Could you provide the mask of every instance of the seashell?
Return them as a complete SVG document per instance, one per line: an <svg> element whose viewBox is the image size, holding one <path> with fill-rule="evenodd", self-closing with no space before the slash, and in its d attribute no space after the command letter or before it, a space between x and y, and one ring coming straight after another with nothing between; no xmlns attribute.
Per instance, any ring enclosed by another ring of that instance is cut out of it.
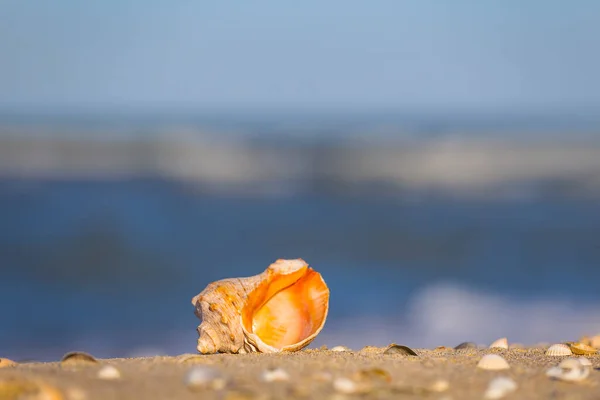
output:
<svg viewBox="0 0 600 400"><path fill-rule="evenodd" d="M551 378L568 382L577 382L582 381L589 376L591 368L583 364L580 359L574 358L568 358L564 360L557 366L551 368L546 371L546 375Z"/></svg>
<svg viewBox="0 0 600 400"><path fill-rule="evenodd" d="M555 344L550 346L545 353L548 356L568 356L573 354L570 347L564 344L560 343L561 344Z"/></svg>
<svg viewBox="0 0 600 400"><path fill-rule="evenodd" d="M339 352L350 352L351 350L351 349L345 346L336 346L331 349L330 350L330 351Z"/></svg>
<svg viewBox="0 0 600 400"><path fill-rule="evenodd" d="M484 394L484 399L494 400L502 398L509 394L517 389L517 385L515 381L508 377L495 377L490 383Z"/></svg>
<svg viewBox="0 0 600 400"><path fill-rule="evenodd" d="M477 365L478 368L489 370L500 370L509 369L510 367L508 363L504 358L499 355L495 354L485 354L480 360Z"/></svg>
<svg viewBox="0 0 600 400"><path fill-rule="evenodd" d="M461 343L453 348L456 350L473 349L477 349L478 347L476 343L472 342L465 342Z"/></svg>
<svg viewBox="0 0 600 400"><path fill-rule="evenodd" d="M586 345L582 343L577 342L575 343L570 344L571 351L575 354L580 355L587 355L596 354L598 350L596 348Z"/></svg>
<svg viewBox="0 0 600 400"><path fill-rule="evenodd" d="M5 358L0 358L0 368L9 367L11 367L17 365L17 363L9 359Z"/></svg>
<svg viewBox="0 0 600 400"><path fill-rule="evenodd" d="M288 260L279 259L268 267L263 273L251 277L226 279L211 283L199 294L192 299L196 314L202 321L198 328L198 351L203 354L222 353L247 353L256 352L271 353L287 351L298 351L312 342L324 326L328 312L329 290L320 274L315 271L302 259Z"/></svg>
<svg viewBox="0 0 600 400"><path fill-rule="evenodd" d="M593 365L590 360L585 357L582 356L577 359L580 361L581 365L587 368L593 369Z"/></svg>
<svg viewBox="0 0 600 400"><path fill-rule="evenodd" d="M342 377L336 378L333 382L333 387L336 392L344 394L353 394L362 392L365 390L359 384L348 378Z"/></svg>
<svg viewBox="0 0 600 400"><path fill-rule="evenodd" d="M507 338L500 338L493 342L489 347L490 349L495 348L509 349L508 348L508 342Z"/></svg>
<svg viewBox="0 0 600 400"><path fill-rule="evenodd" d="M415 351L408 347L403 345L393 344L392 344L387 347L383 353L387 355L392 354L396 354L412 356L418 356L418 355Z"/></svg>
<svg viewBox="0 0 600 400"><path fill-rule="evenodd" d="M280 368L273 368L275 369L270 369L263 371L261 377L264 382L282 382L290 380L290 376L284 369Z"/></svg>
<svg viewBox="0 0 600 400"><path fill-rule="evenodd" d="M92 355L84 352L79 352L75 351L76 352L70 352L65 354L61 360L61 364L64 365L89 364L93 364L98 362Z"/></svg>
<svg viewBox="0 0 600 400"><path fill-rule="evenodd" d="M111 365L105 365L98 371L97 376L99 378L105 380L112 380L119 379L121 376L120 371L115 367Z"/></svg>
<svg viewBox="0 0 600 400"><path fill-rule="evenodd" d="M0 379L0 399L8 399L47 400L63 400L63 396L59 390L47 384L37 381L20 378L9 378L7 379Z"/></svg>
<svg viewBox="0 0 600 400"><path fill-rule="evenodd" d="M187 387L191 390L200 390L204 389L221 390L226 386L226 380L222 374L217 370L213 368L205 366L195 366L190 369L185 376L184 381Z"/></svg>
<svg viewBox="0 0 600 400"><path fill-rule="evenodd" d="M444 346L439 346L435 348L434 351L446 351L453 350L455 349Z"/></svg>

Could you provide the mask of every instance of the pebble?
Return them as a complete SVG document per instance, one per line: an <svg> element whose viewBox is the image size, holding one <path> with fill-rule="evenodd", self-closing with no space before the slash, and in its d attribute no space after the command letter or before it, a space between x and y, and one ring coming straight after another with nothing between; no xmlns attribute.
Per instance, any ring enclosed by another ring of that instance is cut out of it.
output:
<svg viewBox="0 0 600 400"><path fill-rule="evenodd" d="M204 366L195 366L188 371L184 379L186 385L190 390L208 389L219 390L224 388L226 384L226 381L222 374L217 370L213 368Z"/></svg>
<svg viewBox="0 0 600 400"><path fill-rule="evenodd" d="M99 370L97 374L98 378L105 380L112 380L119 379L121 376L120 371L115 367L111 365L105 365Z"/></svg>
<svg viewBox="0 0 600 400"><path fill-rule="evenodd" d="M508 377L495 377L490 383L483 397L490 400L500 399L504 397L517 389L517 385L515 381Z"/></svg>
<svg viewBox="0 0 600 400"><path fill-rule="evenodd" d="M261 377L264 382L284 382L290 380L290 376L284 369L280 368L275 368L273 369L264 370Z"/></svg>

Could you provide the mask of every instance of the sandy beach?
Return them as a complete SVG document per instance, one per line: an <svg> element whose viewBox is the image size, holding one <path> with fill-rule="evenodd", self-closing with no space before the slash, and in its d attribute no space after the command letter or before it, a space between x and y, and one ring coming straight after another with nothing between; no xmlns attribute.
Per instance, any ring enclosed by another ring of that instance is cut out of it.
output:
<svg viewBox="0 0 600 400"><path fill-rule="evenodd" d="M547 369L560 363L565 357L546 357L544 348L484 349L416 349L418 357L399 354L383 354L385 348L367 347L361 350L340 352L323 349L312 349L286 354L204 355L186 354L174 357L158 357L123 359L105 359L92 362L76 362L22 363L0 369L0 399L15 399L19 398L84 400L101 399L240 399L375 398L483 399L491 381L497 377L510 377L516 384L516 389L504 396L509 399L598 399L600 395L600 354L587 356L593 367L587 379L574 383L550 379L546 375ZM510 370L490 371L476 367L482 356L490 353L501 355L510 364ZM41 387L45 396L18 397L26 393L34 393ZM108 365L115 366L117 373L110 367L108 373L99 373ZM192 370L196 371L196 380L189 378ZM198 375L207 379L198 381Z"/></svg>

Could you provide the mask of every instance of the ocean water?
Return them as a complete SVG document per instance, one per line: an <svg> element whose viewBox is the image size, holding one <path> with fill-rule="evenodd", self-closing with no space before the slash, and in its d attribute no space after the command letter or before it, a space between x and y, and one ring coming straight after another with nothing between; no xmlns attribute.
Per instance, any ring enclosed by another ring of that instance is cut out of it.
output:
<svg viewBox="0 0 600 400"><path fill-rule="evenodd" d="M349 196L312 192L266 196L227 196L204 192L201 188L158 179L122 181L46 181L1 179L0 185L0 356L21 359L53 360L70 350L85 350L102 357L195 352L197 321L190 300L210 282L224 278L258 274L277 258L302 258L323 275L331 290L330 311L326 326L312 346L343 344L354 348L398 342L415 347L449 345L468 340L487 343L501 336L523 343L572 339L580 335L600 332L600 204L592 201L538 198L503 200L454 200L442 197L365 195Z"/></svg>

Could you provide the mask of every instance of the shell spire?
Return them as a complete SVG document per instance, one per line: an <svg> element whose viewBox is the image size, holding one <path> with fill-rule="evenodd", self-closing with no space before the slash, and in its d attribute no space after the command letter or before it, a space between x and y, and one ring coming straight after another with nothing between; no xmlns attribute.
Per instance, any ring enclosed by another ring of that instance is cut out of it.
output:
<svg viewBox="0 0 600 400"><path fill-rule="evenodd" d="M296 351L306 347L318 334L324 326L328 312L329 290L320 274L315 271L302 259L288 260L281 259L273 263L262 274L244 278L230 278L211 283L199 294L192 299L196 314L202 321L198 328L198 351L203 354L222 353L234 353Z"/></svg>

